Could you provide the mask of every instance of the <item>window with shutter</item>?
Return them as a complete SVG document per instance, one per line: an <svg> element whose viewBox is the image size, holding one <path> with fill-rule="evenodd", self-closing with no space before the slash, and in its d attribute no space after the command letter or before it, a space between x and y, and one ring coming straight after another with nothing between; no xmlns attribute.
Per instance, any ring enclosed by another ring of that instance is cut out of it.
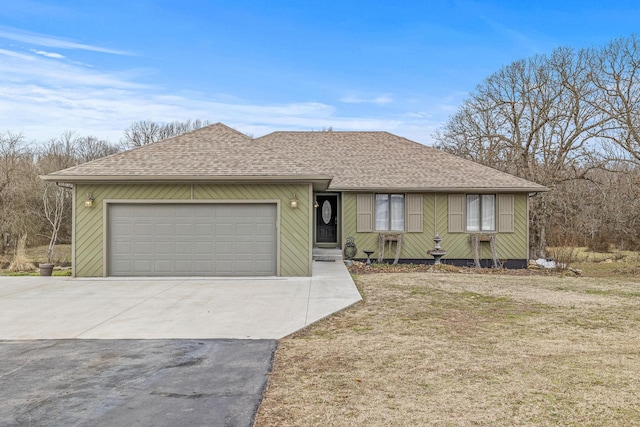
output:
<svg viewBox="0 0 640 427"><path fill-rule="evenodd" d="M466 227L467 231L475 232L476 231L495 231L496 207L496 199L495 195L479 194L468 194L466 197Z"/></svg>
<svg viewBox="0 0 640 427"><path fill-rule="evenodd" d="M356 231L359 232L373 232L373 194L357 194L356 203L357 218Z"/></svg>
<svg viewBox="0 0 640 427"><path fill-rule="evenodd" d="M452 233L459 233L464 232L464 210L465 206L466 198L464 194L450 194L448 197L448 231Z"/></svg>
<svg viewBox="0 0 640 427"><path fill-rule="evenodd" d="M405 196L402 194L375 194L375 202L374 206L375 214L375 231L405 231Z"/></svg>

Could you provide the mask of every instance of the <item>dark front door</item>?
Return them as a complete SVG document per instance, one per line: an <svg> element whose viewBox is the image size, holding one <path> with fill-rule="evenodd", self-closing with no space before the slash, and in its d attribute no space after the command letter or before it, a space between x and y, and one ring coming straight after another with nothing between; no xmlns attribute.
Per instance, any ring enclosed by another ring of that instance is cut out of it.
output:
<svg viewBox="0 0 640 427"><path fill-rule="evenodd" d="M337 195L317 195L316 199L318 206L316 209L316 243L337 243Z"/></svg>

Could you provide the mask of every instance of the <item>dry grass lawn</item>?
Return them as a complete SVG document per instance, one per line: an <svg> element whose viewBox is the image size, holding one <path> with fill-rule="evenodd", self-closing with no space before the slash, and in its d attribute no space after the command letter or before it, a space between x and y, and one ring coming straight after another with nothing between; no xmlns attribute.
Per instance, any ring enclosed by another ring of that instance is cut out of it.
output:
<svg viewBox="0 0 640 427"><path fill-rule="evenodd" d="M577 426L640 425L640 278L636 275L614 278L434 273L361 274L356 281L364 297L364 301L280 342L272 375L256 420L256 426L348 426L573 425Z"/></svg>
<svg viewBox="0 0 640 427"><path fill-rule="evenodd" d="M34 247L30 247L26 249L26 255L27 261L33 263L35 267L39 263L46 262L47 258L47 254L48 246L36 246ZM71 244L56 244L54 251L54 261L56 264L71 265ZM12 249L5 254L0 255L0 266L9 264L13 259L15 254Z"/></svg>

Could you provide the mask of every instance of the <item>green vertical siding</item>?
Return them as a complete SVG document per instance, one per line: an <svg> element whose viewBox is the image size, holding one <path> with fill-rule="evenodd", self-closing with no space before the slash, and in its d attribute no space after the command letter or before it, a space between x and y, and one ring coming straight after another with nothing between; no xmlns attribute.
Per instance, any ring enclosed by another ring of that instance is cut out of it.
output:
<svg viewBox="0 0 640 427"><path fill-rule="evenodd" d="M528 225L527 210L527 194L514 194L514 232L508 233L496 233L496 251L499 259L528 259L527 229ZM438 227L442 240L442 248L448 251L444 259L473 259L473 250L469 238L470 234L465 232L461 233L448 233L448 215L447 208L448 198L446 194L437 194L436 199L438 212L437 217ZM479 254L481 259L488 259L492 258L491 248L489 242L481 242Z"/></svg>
<svg viewBox="0 0 640 427"><path fill-rule="evenodd" d="M193 200L280 200L280 228L279 255L281 276L307 276L311 275L310 254L309 218L310 213L308 184L195 184L193 188ZM76 184L75 247L75 275L81 277L99 277L104 275L104 223L103 200L108 199L137 200L147 199L179 201L192 199L192 184ZM95 196L94 207L86 208L83 203L89 191ZM294 192L299 201L299 209L289 208L289 202Z"/></svg>
<svg viewBox="0 0 640 427"><path fill-rule="evenodd" d="M444 259L473 259L473 252L468 233L448 233L448 194L442 194L424 193L423 198L423 233L404 233L403 244L401 258L412 259L431 259L427 252L434 247L433 238L437 232L442 239L441 247L448 252ZM497 254L500 259L527 259L528 255L527 229L528 225L527 210L527 194L514 194L514 233L497 233ZM344 212L343 224L344 228L343 240L352 235L359 250L358 257L364 257L362 250L375 250L374 258L378 257L378 233L356 233L356 193L343 193ZM483 241L480 246L480 258L485 259L492 258L490 244ZM395 246L389 254L388 248L385 253L385 258L393 258L395 254Z"/></svg>
<svg viewBox="0 0 640 427"><path fill-rule="evenodd" d="M423 231L420 233L405 233L403 237L402 251L400 257L409 259L428 258L426 251L432 249L433 245L434 230L433 217L433 196L429 194L423 194ZM356 193L343 193L344 214L343 223L343 240L350 236L354 238L355 243L359 251L357 257L365 257L363 250L374 250L376 253L372 256L377 259L379 245L378 240L379 232L363 233L356 232ZM388 243L385 247L385 258L395 258L395 242L389 252Z"/></svg>

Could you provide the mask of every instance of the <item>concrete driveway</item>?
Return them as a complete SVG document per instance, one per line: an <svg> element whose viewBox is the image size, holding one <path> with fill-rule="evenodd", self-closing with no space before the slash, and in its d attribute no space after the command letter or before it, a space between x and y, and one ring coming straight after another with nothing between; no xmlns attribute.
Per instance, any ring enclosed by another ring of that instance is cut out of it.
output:
<svg viewBox="0 0 640 427"><path fill-rule="evenodd" d="M331 314L360 301L360 295L343 263L313 261L313 277L279 278L164 278L158 279L122 278L91 279L56 277L0 277L0 340L67 339L165 339L169 338L194 339L228 338L247 339L279 339Z"/></svg>
<svg viewBox="0 0 640 427"><path fill-rule="evenodd" d="M313 263L313 276L309 278L123 279L88 279L21 277L0 277L0 426L179 426L251 426L270 372L277 340L362 299L342 262L318 262Z"/></svg>

